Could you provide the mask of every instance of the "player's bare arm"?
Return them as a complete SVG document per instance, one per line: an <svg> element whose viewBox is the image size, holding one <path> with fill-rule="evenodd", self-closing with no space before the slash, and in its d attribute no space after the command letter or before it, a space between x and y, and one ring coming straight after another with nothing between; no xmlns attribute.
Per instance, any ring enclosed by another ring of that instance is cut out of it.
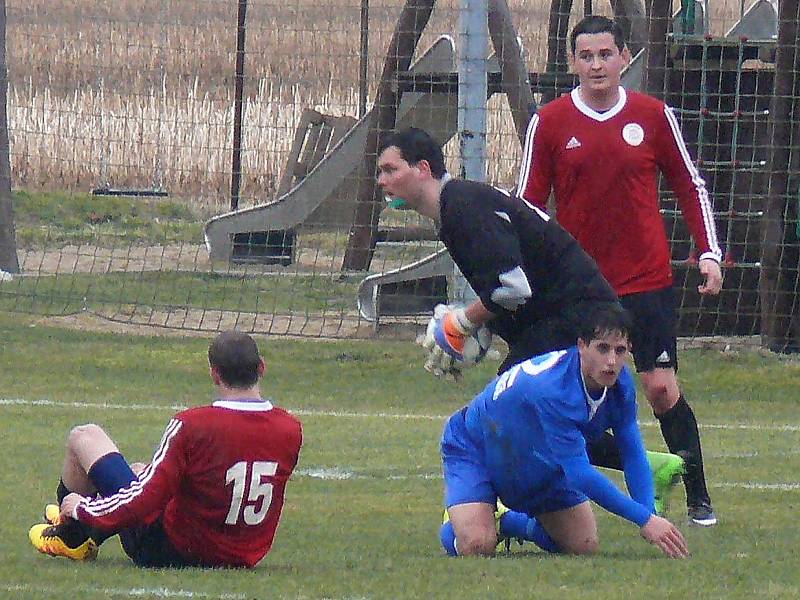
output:
<svg viewBox="0 0 800 600"><path fill-rule="evenodd" d="M699 293L703 295L716 295L720 292L722 284L722 275L719 263L716 260L709 258L699 260L699 269L703 277L703 281L698 287Z"/></svg>
<svg viewBox="0 0 800 600"><path fill-rule="evenodd" d="M480 326L486 324L496 315L484 306L483 302L479 299L477 299L466 307L465 308L465 315L469 320L469 321L477 326Z"/></svg>
<svg viewBox="0 0 800 600"><path fill-rule="evenodd" d="M60 507L60 517L62 521L74 518L75 510L80 502L84 497L76 493L71 493L64 497Z"/></svg>
<svg viewBox="0 0 800 600"><path fill-rule="evenodd" d="M690 554L684 538L680 531L674 525L664 518L653 515L640 530L642 537L651 543L659 547L665 554L671 558L687 558Z"/></svg>

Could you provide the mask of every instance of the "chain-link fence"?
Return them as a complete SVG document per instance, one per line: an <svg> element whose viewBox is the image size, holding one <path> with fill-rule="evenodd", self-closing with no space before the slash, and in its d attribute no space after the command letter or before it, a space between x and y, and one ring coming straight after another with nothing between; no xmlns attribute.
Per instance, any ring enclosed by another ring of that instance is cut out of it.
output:
<svg viewBox="0 0 800 600"><path fill-rule="evenodd" d="M424 322L434 303L447 297L450 264L429 221L386 207L374 185L374 155L369 156L376 129L414 124L430 130L443 143L450 169L458 174L457 73L459 3L454 0L280 2L257 0L28 1L6 1L7 110L14 235L8 200L3 201L2 269L21 274L0 284L0 310L60 315L86 311L127 323L207 330L233 327L263 333L343 337L374 334L383 324ZM783 349L796 347L798 154L797 2L729 1L688 2L617 0L610 3L493 1L489 3L491 35L487 98L487 181L511 189L520 169L522 115L500 39L518 55L517 35L536 108L576 84L568 69L565 37L571 24L588 12L617 16L625 28L634 59L624 85L658 94L675 108L690 150L708 184L725 258L725 287L719 299L699 299L693 246L667 189L661 208L672 244L683 335L765 336L762 343Z"/></svg>

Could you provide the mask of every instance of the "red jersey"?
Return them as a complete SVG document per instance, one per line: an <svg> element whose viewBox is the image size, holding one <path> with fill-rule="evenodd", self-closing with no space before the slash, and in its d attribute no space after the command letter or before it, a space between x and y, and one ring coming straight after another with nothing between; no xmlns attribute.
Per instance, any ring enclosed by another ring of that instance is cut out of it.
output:
<svg viewBox="0 0 800 600"><path fill-rule="evenodd" d="M689 155L677 122L669 107L658 99L620 88L620 100L609 110L599 114L581 100L577 89L545 105L530 121L518 189L523 198L544 210L552 188L556 201L557 219L595 260L606 278L619 296L664 288L672 284L670 251L658 200L658 170L663 173L676 196L682 213L702 258L721 259L710 200L703 180Z"/></svg>
<svg viewBox="0 0 800 600"><path fill-rule="evenodd" d="M183 555L207 566L253 567L270 551L280 517L286 484L297 462L302 440L301 422L284 410L273 406L268 400L254 402L217 400L213 405L188 409L176 415L168 425L151 463L130 486L111 496L92 500L84 499L75 511L80 522L104 531L115 531L152 523L161 516L165 533L175 548Z"/></svg>

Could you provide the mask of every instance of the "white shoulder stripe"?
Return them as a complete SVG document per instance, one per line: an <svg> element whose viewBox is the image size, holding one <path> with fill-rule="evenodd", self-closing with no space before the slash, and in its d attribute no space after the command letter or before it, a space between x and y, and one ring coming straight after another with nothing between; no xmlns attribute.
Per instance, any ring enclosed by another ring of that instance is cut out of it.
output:
<svg viewBox="0 0 800 600"><path fill-rule="evenodd" d="M536 375L545 371L553 367L568 352L565 350L560 350L551 352L539 357L540 361L534 362L530 359L527 360L522 363L522 368L524 372L530 375Z"/></svg>
<svg viewBox="0 0 800 600"><path fill-rule="evenodd" d="M522 197L524 191L527 186L530 175L530 170L532 161L533 143L536 130L540 119L538 114L534 114L531 118L527 129L526 136L525 145L523 149L522 161L517 186L517 195Z"/></svg>
<svg viewBox="0 0 800 600"><path fill-rule="evenodd" d="M664 112L673 137L697 191L700 204L701 215L710 250L718 260L721 260L721 252L718 241L713 213L713 208L703 179L690 157L681 133L679 125L671 109L665 105Z"/></svg>
<svg viewBox="0 0 800 600"><path fill-rule="evenodd" d="M182 422L173 418L169 423L151 462L141 475L127 487L110 496L82 503L83 508L92 516L99 517L108 514L129 503L141 494L143 489L152 478L159 465L163 462L172 441L179 432L182 426Z"/></svg>

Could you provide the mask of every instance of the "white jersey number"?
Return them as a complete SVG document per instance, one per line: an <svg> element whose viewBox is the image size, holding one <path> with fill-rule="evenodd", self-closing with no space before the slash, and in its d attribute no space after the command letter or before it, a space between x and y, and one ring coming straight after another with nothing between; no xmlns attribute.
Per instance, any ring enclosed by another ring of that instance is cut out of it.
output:
<svg viewBox="0 0 800 600"><path fill-rule="evenodd" d="M275 476L279 463L258 461L251 464L241 460L226 471L226 485L233 483L231 502L225 523L231 525L237 524L240 520L240 515L246 525L257 525L263 521L267 514L272 501L273 491L273 485L262 481L263 477ZM249 489L247 495L247 503L242 511L245 489L249 479Z"/></svg>

